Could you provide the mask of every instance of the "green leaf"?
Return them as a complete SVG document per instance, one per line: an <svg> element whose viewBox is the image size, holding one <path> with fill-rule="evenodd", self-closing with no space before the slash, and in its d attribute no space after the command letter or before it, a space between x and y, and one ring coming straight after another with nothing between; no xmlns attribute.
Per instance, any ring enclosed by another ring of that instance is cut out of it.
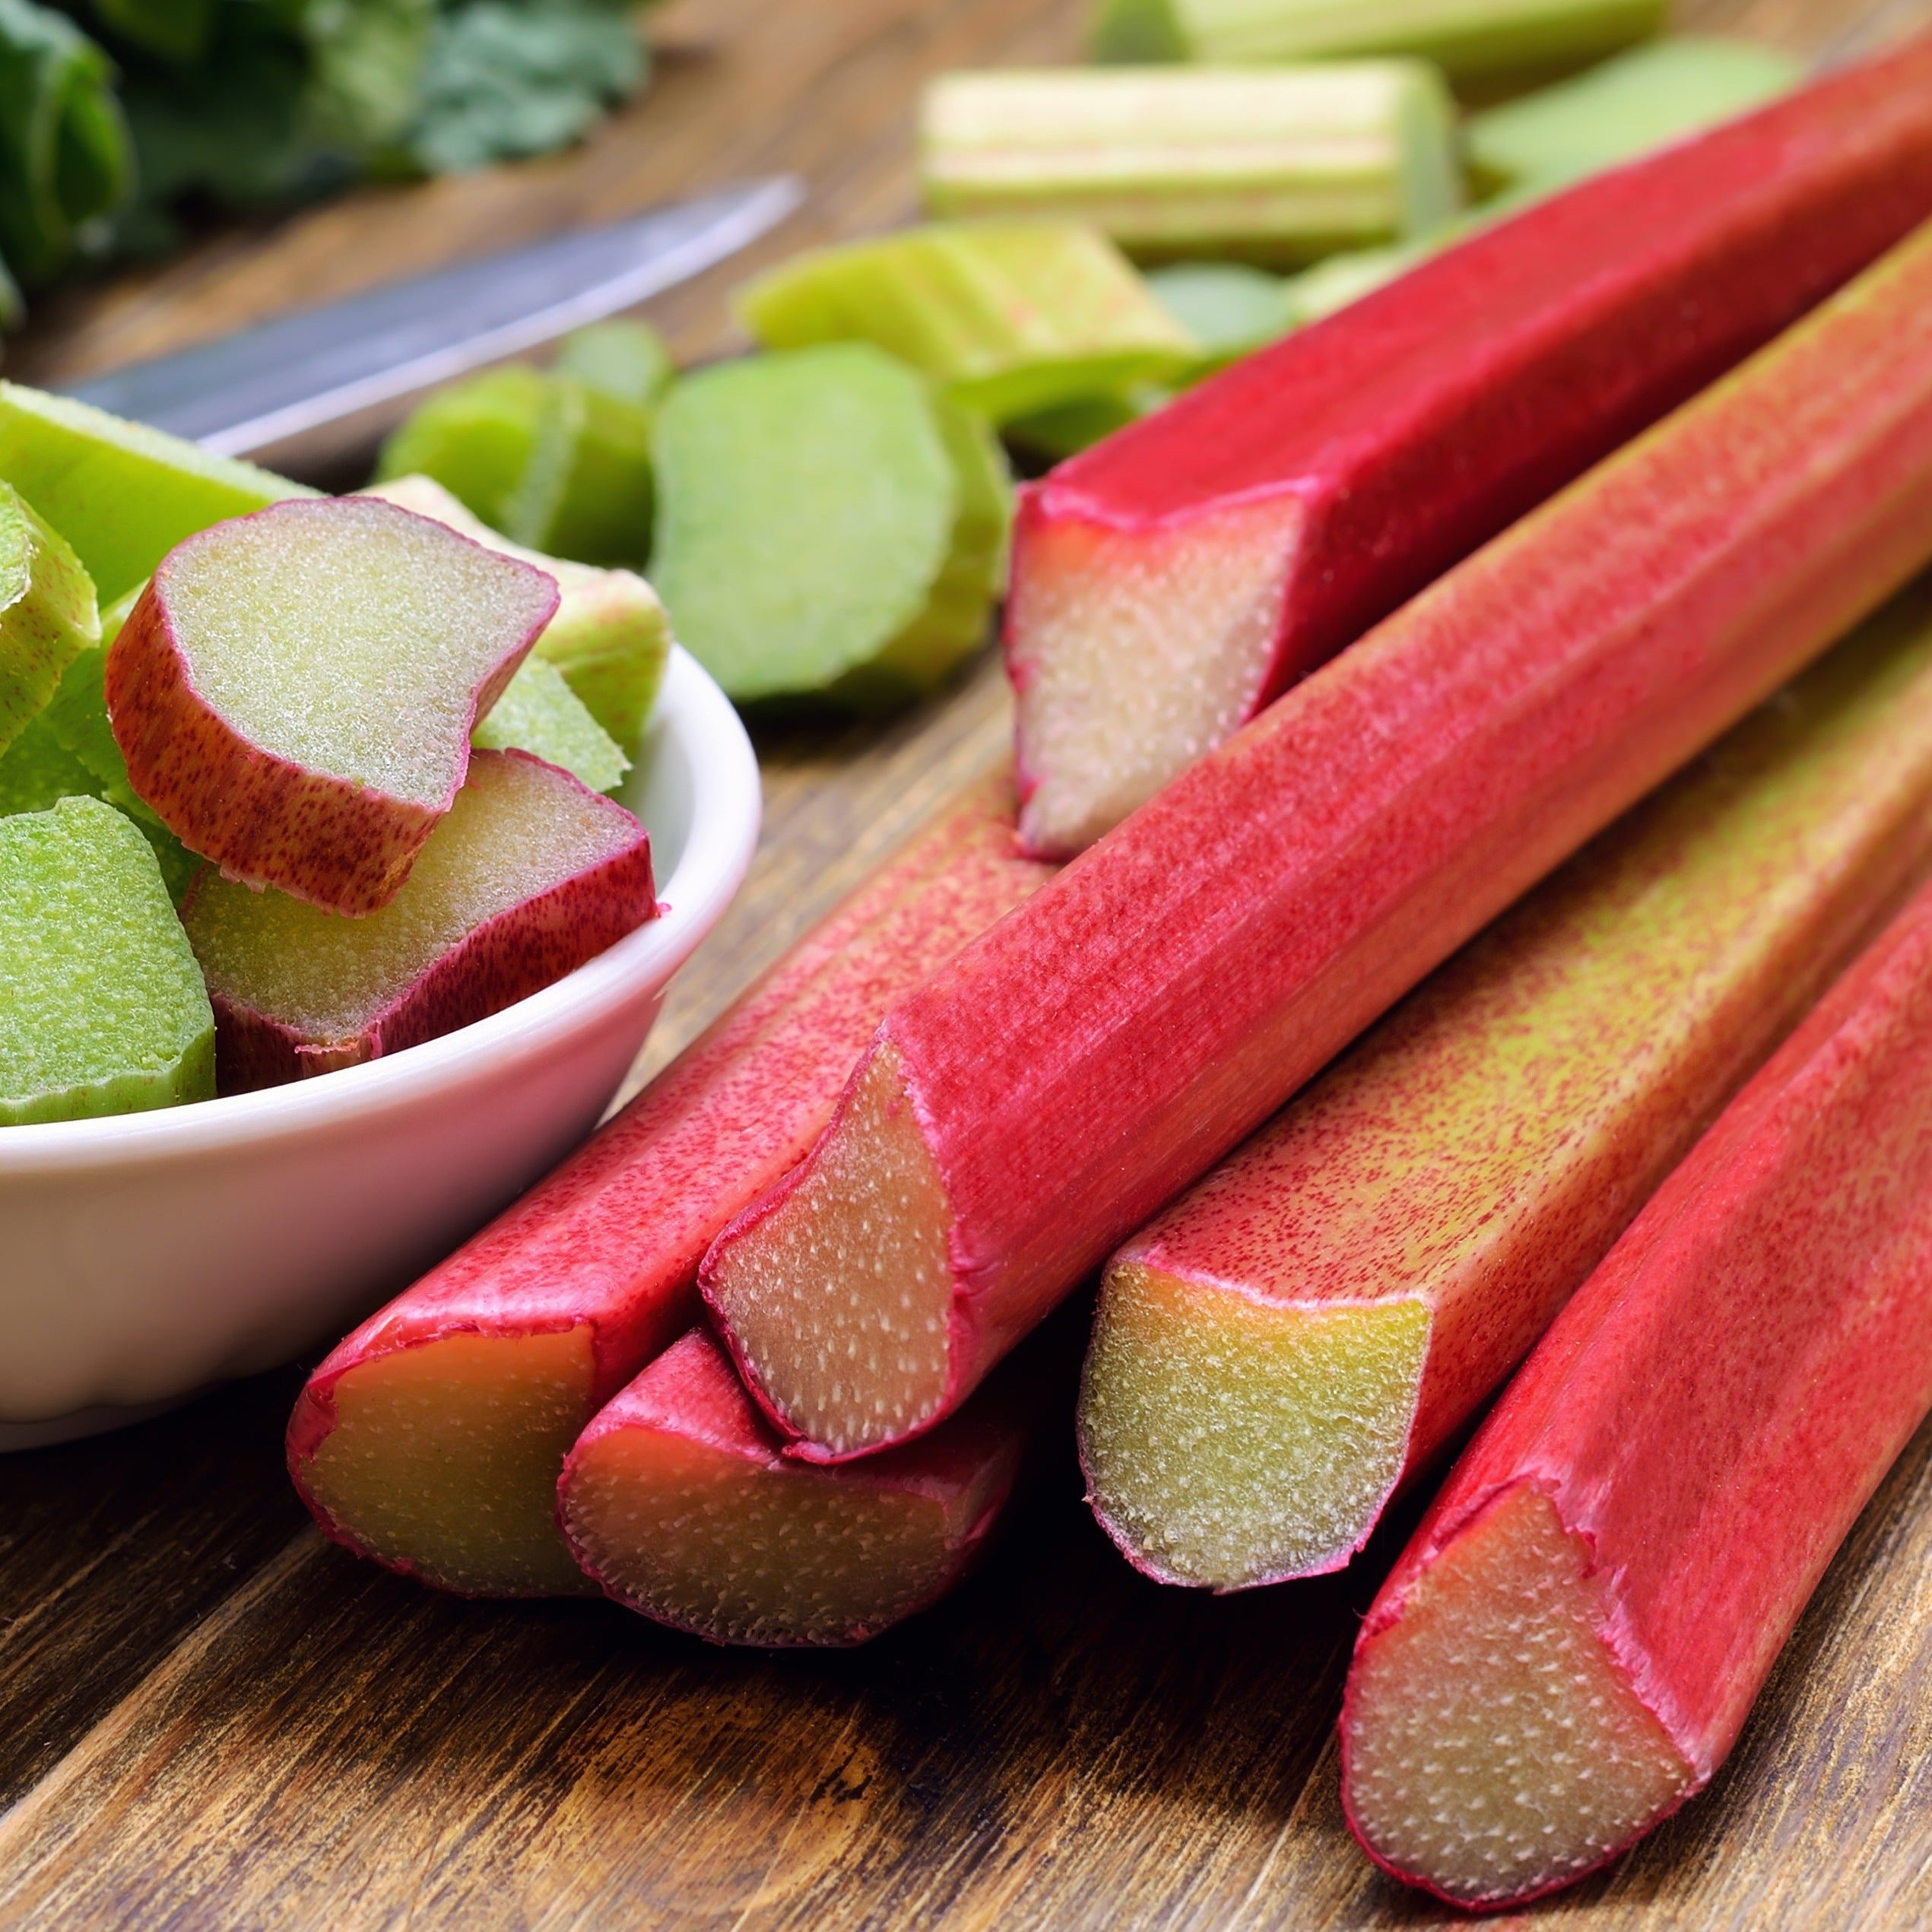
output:
<svg viewBox="0 0 1932 1932"><path fill-rule="evenodd" d="M646 78L648 57L626 11L583 0L474 0L439 18L424 75L421 113L409 145L417 163L431 173L467 170L497 160L550 152L579 138L610 106L636 93Z"/></svg>
<svg viewBox="0 0 1932 1932"><path fill-rule="evenodd" d="M217 0L91 0L90 12L99 21L109 40L118 40L179 65L197 60L206 48L214 24Z"/></svg>

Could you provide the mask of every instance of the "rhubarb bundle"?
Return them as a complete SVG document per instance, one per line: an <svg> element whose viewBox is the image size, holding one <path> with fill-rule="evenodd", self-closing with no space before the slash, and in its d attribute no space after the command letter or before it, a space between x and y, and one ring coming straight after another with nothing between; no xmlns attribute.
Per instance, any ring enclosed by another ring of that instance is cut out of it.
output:
<svg viewBox="0 0 1932 1932"><path fill-rule="evenodd" d="M1198 766L887 1014L811 1156L728 1229L706 1261L704 1288L756 1394L805 1458L836 1461L903 1442L943 1419L1081 1275L1255 1128L1346 1042L1515 896L1899 586L1932 554L1932 228L1924 229L1750 362L1474 557Z"/></svg>
<svg viewBox="0 0 1932 1932"><path fill-rule="evenodd" d="M1108 1265L1081 1392L1080 1439L1095 1514L1132 1562L1163 1581L1233 1589L1338 1568L1365 1542L1396 1487L1428 1467L1518 1361L1724 1100L1798 1018L1932 858L1932 594L1904 596L1456 956L1270 1125L1119 1251Z"/></svg>
<svg viewBox="0 0 1932 1932"><path fill-rule="evenodd" d="M1932 893L1921 893L1725 1112L1564 1311L1464 1456L1375 1600L1359 1636L1342 1716L1344 1797L1356 1834L1386 1869L1466 1906L1518 1902L1566 1883L1614 1855L1708 1782L1730 1750L1784 1640L1860 1509L1932 1406Z"/></svg>
<svg viewBox="0 0 1932 1932"><path fill-rule="evenodd" d="M1478 544L1781 329L1932 213L1932 38L1866 68L1836 75L1744 120L1544 200L1216 377L1055 471L1024 495L1015 532L1007 649L1017 700L1023 836L1033 852L1066 855L1093 840L1285 689Z"/></svg>
<svg viewBox="0 0 1932 1932"><path fill-rule="evenodd" d="M566 1541L587 1575L619 1604L715 1642L768 1646L848 1645L863 1642L944 1595L977 1556L1012 1489L1027 1436L1026 1405L991 1388L944 1429L900 1451L850 1470L816 1470L782 1455L782 1441L760 1415L715 1339L696 1329L670 1348L598 1414L569 1453L558 1489L558 1518Z"/></svg>
<svg viewBox="0 0 1932 1932"><path fill-rule="evenodd" d="M1426 231L1452 214L1461 198L1451 105L1436 71L1421 62L1393 61L1255 71L1065 70L949 74L930 84L922 109L921 180L927 211L940 217L1042 216L1089 223L1135 254L1239 253L1288 262Z"/></svg>
<svg viewBox="0 0 1932 1932"><path fill-rule="evenodd" d="M289 1429L290 1464L299 1490L336 1540L424 1580L477 1594L542 1594L586 1588L554 1523L554 1489L566 1453L593 1414L691 1321L698 1261L720 1229L808 1149L827 1120L846 1073L887 1007L1044 883L1051 869L1016 855L1010 782L980 787L850 896L582 1150L473 1240L347 1337L317 1369L299 1401Z"/></svg>

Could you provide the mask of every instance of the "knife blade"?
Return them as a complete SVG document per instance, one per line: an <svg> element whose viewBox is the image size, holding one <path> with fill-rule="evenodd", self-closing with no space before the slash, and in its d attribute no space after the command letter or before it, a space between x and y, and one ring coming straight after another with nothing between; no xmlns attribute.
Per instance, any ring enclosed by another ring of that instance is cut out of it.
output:
<svg viewBox="0 0 1932 1932"><path fill-rule="evenodd" d="M575 231L281 317L209 344L113 372L66 389L77 398L196 441L214 453L243 456L535 346L667 290L725 259L766 233L801 205L803 184L787 175L727 189L602 227Z"/></svg>

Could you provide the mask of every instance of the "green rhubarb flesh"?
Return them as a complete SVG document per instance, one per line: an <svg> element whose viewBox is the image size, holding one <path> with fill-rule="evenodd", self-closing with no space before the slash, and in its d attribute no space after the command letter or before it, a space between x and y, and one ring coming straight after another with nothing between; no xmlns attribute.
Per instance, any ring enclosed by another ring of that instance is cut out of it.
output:
<svg viewBox="0 0 1932 1932"><path fill-rule="evenodd" d="M630 760L576 696L560 671L547 660L533 656L525 661L490 711L472 733L472 744L482 749L520 749L569 772L594 792L614 792L630 767Z"/></svg>
<svg viewBox="0 0 1932 1932"><path fill-rule="evenodd" d="M257 890L204 869L181 915L211 995L232 1013L257 1016L298 1042L308 1071L324 1071L373 1056L371 1029L461 944L484 924L620 854L638 836L636 823L601 798L570 787L528 760L478 753L452 807L425 843L403 886L389 904L363 917L347 919L271 888Z"/></svg>
<svg viewBox="0 0 1932 1932"><path fill-rule="evenodd" d="M43 717L35 719L4 753L0 753L0 817L48 811L65 797L96 795L99 788L93 774L63 747Z"/></svg>
<svg viewBox="0 0 1932 1932"><path fill-rule="evenodd" d="M1401 1480L1432 1461L1528 1349L1699 1131L1889 909L1932 850L1932 592L1904 595L1458 955L1256 1136L1127 1245L1106 1270L1081 1397L1080 1436L1096 1511L1131 1558L1169 1581L1231 1590L1335 1568L1362 1544Z"/></svg>
<svg viewBox="0 0 1932 1932"><path fill-rule="evenodd" d="M376 471L378 482L417 474L433 477L477 516L493 528L504 527L506 505L528 464L550 387L544 373L525 365L512 364L492 370L437 392L418 405L384 443Z"/></svg>
<svg viewBox="0 0 1932 1932"><path fill-rule="evenodd" d="M785 350L841 341L868 341L944 385L955 399L1000 423L1061 404L1119 390L1134 381L1179 379L1198 361L1198 345L1156 300L1119 251L1096 230L1077 224L1036 220L928 224L896 235L804 255L753 283L740 296L740 312L749 331L767 348Z"/></svg>
<svg viewBox="0 0 1932 1932"><path fill-rule="evenodd" d="M9 485L0 481L0 754L14 742L52 700L68 666L99 640L100 627L93 584L69 547Z"/></svg>
<svg viewBox="0 0 1932 1932"><path fill-rule="evenodd" d="M1100 0L1090 33L1093 52L1102 62L1187 61L1237 65L1358 56L1406 55L1432 60L1459 81L1579 65L1648 38L1661 29L1667 10L1664 0Z"/></svg>
<svg viewBox="0 0 1932 1932"><path fill-rule="evenodd" d="M1465 131L1466 159L1476 182L1486 193L1531 186L1556 188L1694 134L1759 106L1794 87L1804 75L1801 63L1780 50L1746 41L1688 37L1667 38L1632 50L1566 81L1470 116Z"/></svg>
<svg viewBox="0 0 1932 1932"><path fill-rule="evenodd" d="M1436 71L1420 62L1391 60L1255 70L1169 68L996 71L944 75L928 89L922 119L921 172L927 211L937 217L1040 217L1090 223L1134 254L1169 257L1235 253L1289 263L1426 231L1444 221L1461 203L1461 176L1451 101Z"/></svg>
<svg viewBox="0 0 1932 1932"><path fill-rule="evenodd" d="M252 465L208 453L186 440L123 420L78 401L0 381L0 477L12 485L71 547L104 603L117 598L149 576L164 555L183 538L216 522L312 491Z"/></svg>
<svg viewBox="0 0 1932 1932"><path fill-rule="evenodd" d="M653 497L651 452L652 414L645 406L608 395L578 377L561 373L549 379L528 458L518 481L503 500L502 528L512 541L553 555L604 566L640 566L649 553Z"/></svg>
<svg viewBox="0 0 1932 1932"><path fill-rule="evenodd" d="M1196 340L1203 354L1204 373L1289 332L1299 319L1289 295L1291 284L1280 277L1252 265L1234 262L1204 262L1175 264L1151 271L1146 280L1156 298Z"/></svg>
<svg viewBox="0 0 1932 1932"><path fill-rule="evenodd" d="M0 1007L0 1125L49 1121L164 1107L212 1096L214 1084L214 1021L208 995L153 854L137 828L110 807L90 798L66 797L52 809L0 819L0 980L8 994Z"/></svg>
<svg viewBox="0 0 1932 1932"><path fill-rule="evenodd" d="M664 339L649 325L632 319L617 319L582 328L566 338L560 346L554 366L556 372L577 378L608 397L648 408L660 400L676 375L675 364Z"/></svg>
<svg viewBox="0 0 1932 1932"><path fill-rule="evenodd" d="M636 749L660 687L672 639L663 604L649 584L635 573L557 558L513 543L476 517L443 485L426 475L411 474L373 485L366 493L437 520L484 546L537 566L554 578L560 591L558 611L537 639L532 655L556 666L602 729L627 753Z"/></svg>
<svg viewBox="0 0 1932 1932"><path fill-rule="evenodd" d="M846 342L717 366L684 379L666 401L658 424L661 521L655 576L680 639L736 699L821 693L858 704L929 687L979 642L1001 573L1009 506L1003 462L983 425L941 403L917 374L869 344Z"/></svg>

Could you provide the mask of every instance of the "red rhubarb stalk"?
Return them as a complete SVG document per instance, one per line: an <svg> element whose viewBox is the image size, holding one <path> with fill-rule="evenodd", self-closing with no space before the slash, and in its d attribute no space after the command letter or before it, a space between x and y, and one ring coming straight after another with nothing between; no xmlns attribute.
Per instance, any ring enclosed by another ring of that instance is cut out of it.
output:
<svg viewBox="0 0 1932 1932"><path fill-rule="evenodd" d="M1337 1569L1363 1545L1394 1492L1429 1466L1517 1364L1718 1109L1896 907L1932 855L1932 595L1904 596L1458 953L1263 1129L1117 1252L1107 1266L1082 1385L1079 1438L1094 1513L1131 1562L1162 1581L1232 1590Z"/></svg>
<svg viewBox="0 0 1932 1932"><path fill-rule="evenodd" d="M1832 76L1737 123L1588 182L1473 237L1344 311L1258 354L1060 468L1025 494L1016 531L1007 647L1017 697L1024 840L1029 851L1065 855L1093 841L1261 708L1480 543L1774 335L1932 214L1932 37L1867 67Z"/></svg>
<svg viewBox="0 0 1932 1932"><path fill-rule="evenodd" d="M979 788L854 893L578 1153L445 1262L351 1334L317 1369L299 1400L288 1430L289 1463L297 1486L325 1530L340 1542L421 1579L475 1594L525 1594L585 1587L552 1521L554 1487L566 1452L589 1417L693 1318L696 1268L707 1244L734 1213L798 1160L825 1124L849 1069L886 1007L1041 884L1052 869L1017 855L1010 781Z"/></svg>
<svg viewBox="0 0 1932 1932"><path fill-rule="evenodd" d="M756 1392L805 1457L836 1460L901 1442L949 1413L1003 1353L1113 1247L1266 1118L1336 1051L1521 892L1899 586L1932 553L1932 229L1928 227L1754 360L1484 549L1203 761L887 1015L813 1155L723 1236L706 1261L705 1288Z"/></svg>
<svg viewBox="0 0 1932 1932"><path fill-rule="evenodd" d="M1342 1717L1344 1801L1356 1835L1385 1869L1464 1905L1515 1903L1567 1883L1616 1854L1706 1784L1730 1750L1781 1646L1857 1515L1932 1406L1932 891L1914 902L1733 1103L1562 1314L1467 1451L1375 1601L1359 1637Z"/></svg>
<svg viewBox="0 0 1932 1932"><path fill-rule="evenodd" d="M850 1645L867 1640L944 1595L974 1562L1012 1491L1026 1437L1027 1406L991 1388L944 1428L900 1451L849 1470L819 1470L782 1455L782 1440L762 1418L715 1338L700 1328L677 1341L600 1413L571 1451L558 1487L558 1521L584 1571L614 1600L667 1624L719 1642L769 1646Z"/></svg>

